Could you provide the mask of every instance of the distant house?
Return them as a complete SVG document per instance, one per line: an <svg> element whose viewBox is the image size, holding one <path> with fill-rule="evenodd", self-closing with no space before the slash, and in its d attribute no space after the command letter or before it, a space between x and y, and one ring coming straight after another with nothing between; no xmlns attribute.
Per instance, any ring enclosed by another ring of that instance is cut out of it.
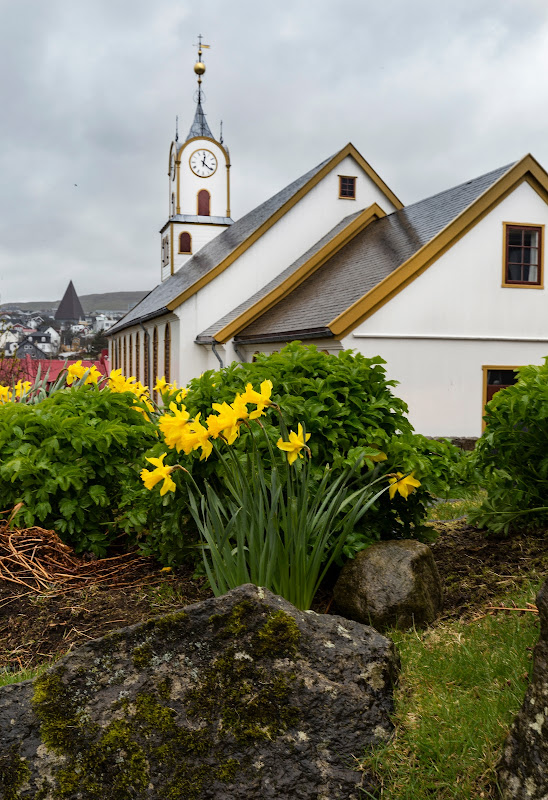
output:
<svg viewBox="0 0 548 800"><path fill-rule="evenodd" d="M19 343L20 338L18 334L13 332L10 328L9 330L0 331L0 355L11 356L17 347Z"/></svg>
<svg viewBox="0 0 548 800"><path fill-rule="evenodd" d="M47 354L45 350L41 349L37 343L35 343L29 335L16 347L14 354L17 359L29 358L35 360L47 360Z"/></svg>

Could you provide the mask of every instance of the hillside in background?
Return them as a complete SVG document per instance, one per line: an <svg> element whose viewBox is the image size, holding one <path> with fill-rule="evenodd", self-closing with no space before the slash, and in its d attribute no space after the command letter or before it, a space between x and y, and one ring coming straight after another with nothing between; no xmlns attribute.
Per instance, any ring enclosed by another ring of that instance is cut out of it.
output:
<svg viewBox="0 0 548 800"><path fill-rule="evenodd" d="M125 292L115 292L99 294L91 294L78 296L86 314L96 311L126 311L135 306L149 291L127 291ZM16 303L8 303L0 305L0 309L7 309L18 308L22 310L32 311L37 310L56 310L60 302L60 299L55 301L37 301Z"/></svg>

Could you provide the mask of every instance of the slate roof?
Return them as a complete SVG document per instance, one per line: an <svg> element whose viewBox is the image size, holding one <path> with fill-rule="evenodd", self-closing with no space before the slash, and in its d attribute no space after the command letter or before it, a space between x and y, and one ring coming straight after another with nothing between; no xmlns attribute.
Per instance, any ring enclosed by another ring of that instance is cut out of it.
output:
<svg viewBox="0 0 548 800"><path fill-rule="evenodd" d="M57 309L54 318L57 320L66 321L75 320L77 321L85 318L85 314L72 282L71 280Z"/></svg>
<svg viewBox="0 0 548 800"><path fill-rule="evenodd" d="M289 295L250 324L235 337L236 342L260 342L296 338L329 337L333 336L328 324L412 256L458 216L511 168L510 164L397 211L373 222L333 256ZM224 320L220 320L218 324L207 330L222 329Z"/></svg>
<svg viewBox="0 0 548 800"><path fill-rule="evenodd" d="M334 157L330 156L322 162L263 203L238 220L208 243L186 262L184 266L148 294L116 324L108 330L108 335L143 321L168 313L167 305L193 284L220 264L279 210Z"/></svg>

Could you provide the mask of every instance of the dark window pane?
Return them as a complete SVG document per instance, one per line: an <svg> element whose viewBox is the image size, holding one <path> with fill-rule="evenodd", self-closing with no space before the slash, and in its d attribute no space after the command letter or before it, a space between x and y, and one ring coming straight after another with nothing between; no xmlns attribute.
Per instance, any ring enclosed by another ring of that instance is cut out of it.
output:
<svg viewBox="0 0 548 800"><path fill-rule="evenodd" d="M527 246L538 247L538 232L534 231L524 230L523 236L524 236L523 244Z"/></svg>
<svg viewBox="0 0 548 800"><path fill-rule="evenodd" d="M351 177L340 177L340 196L354 198L355 196L355 178Z"/></svg>
<svg viewBox="0 0 548 800"><path fill-rule="evenodd" d="M522 245L522 231L514 229L509 229L509 235L508 240L510 245Z"/></svg>
<svg viewBox="0 0 548 800"><path fill-rule="evenodd" d="M521 280L521 265L514 265L510 264L508 270L508 280L517 281Z"/></svg>
<svg viewBox="0 0 548 800"><path fill-rule="evenodd" d="M509 250L509 263L522 263L522 252L523 252L521 248L514 248L510 247Z"/></svg>
<svg viewBox="0 0 548 800"><path fill-rule="evenodd" d="M489 385L514 385L517 381L517 373L513 370L488 370L487 383Z"/></svg>

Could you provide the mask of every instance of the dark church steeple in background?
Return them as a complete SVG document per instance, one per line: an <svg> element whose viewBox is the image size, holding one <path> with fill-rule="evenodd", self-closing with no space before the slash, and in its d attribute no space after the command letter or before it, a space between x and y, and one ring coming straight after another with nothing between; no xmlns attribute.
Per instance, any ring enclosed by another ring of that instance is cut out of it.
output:
<svg viewBox="0 0 548 800"><path fill-rule="evenodd" d="M85 314L73 284L71 280L55 313L55 320L66 322L77 322L85 318Z"/></svg>

